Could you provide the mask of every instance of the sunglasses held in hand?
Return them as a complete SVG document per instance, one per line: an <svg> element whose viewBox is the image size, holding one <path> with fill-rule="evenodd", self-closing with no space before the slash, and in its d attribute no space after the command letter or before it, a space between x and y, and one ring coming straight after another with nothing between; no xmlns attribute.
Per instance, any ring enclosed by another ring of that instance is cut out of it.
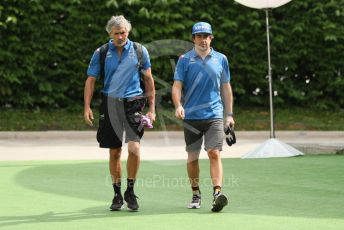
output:
<svg viewBox="0 0 344 230"><path fill-rule="evenodd" d="M226 127L224 131L225 131L226 139L226 143L230 146L231 146L236 143L236 138L235 134L234 129L233 127Z"/></svg>

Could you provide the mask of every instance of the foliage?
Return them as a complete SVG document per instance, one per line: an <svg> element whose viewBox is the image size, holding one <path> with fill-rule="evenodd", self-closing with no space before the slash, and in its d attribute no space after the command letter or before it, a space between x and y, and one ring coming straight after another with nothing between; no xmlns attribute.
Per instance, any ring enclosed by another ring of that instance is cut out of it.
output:
<svg viewBox="0 0 344 230"><path fill-rule="evenodd" d="M268 105L267 59L265 24L265 12L244 7L232 1L216 1L204 0L201 5L197 0L182 1L178 0L110 0L104 1L82 0L1 0L0 10L0 106L26 108L53 107L62 108L82 104L84 82L86 78L86 70L93 51L108 40L104 26L111 15L123 14L132 22L133 28L130 39L146 44L163 39L174 39L191 41L190 30L195 21L207 21L212 24L215 37L212 47L227 55L230 61L232 80L236 103L246 105ZM343 50L344 28L344 0L328 1L304 0L293 1L282 7L269 11L271 28L271 54L274 90L278 93L274 98L275 105L294 105L314 107L325 109L332 108L339 109L344 107ZM153 72L158 83L160 105L164 107L171 106L169 90L172 83L173 71L170 64L179 57L179 53L152 58Z"/></svg>
<svg viewBox="0 0 344 230"><path fill-rule="evenodd" d="M36 109L32 110L22 109L4 109L0 110L0 131L27 131L64 130L96 130L98 127L98 121L99 115L98 110L94 110L94 126L90 127L84 122L81 104L72 108L64 109ZM276 107L275 126L275 130L320 130L324 131L331 130L344 131L344 126L339 124L344 124L344 111L321 111L314 109L305 110L302 108L292 107L294 108L282 108ZM265 107L252 107L248 108L242 107L236 107L235 110L236 131L261 130L270 130L270 116ZM182 122L175 118L173 108L171 107L167 109L158 108L156 120L154 123L154 129L145 129L145 131L165 131L182 130Z"/></svg>

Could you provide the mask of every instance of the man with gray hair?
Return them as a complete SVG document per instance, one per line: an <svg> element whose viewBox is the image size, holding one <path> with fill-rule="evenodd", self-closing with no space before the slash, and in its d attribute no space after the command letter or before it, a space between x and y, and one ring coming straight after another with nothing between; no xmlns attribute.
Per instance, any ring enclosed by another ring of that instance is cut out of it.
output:
<svg viewBox="0 0 344 230"><path fill-rule="evenodd" d="M110 153L109 160L109 167L115 194L110 207L112 211L120 210L123 206L125 200L129 210L137 211L139 207L134 190L134 186L140 162L140 139L143 137L142 116L151 123L155 121L155 95L154 80L152 76L150 59L147 49L140 44L132 42L128 38L131 27L130 22L121 15L111 17L106 26L106 30L110 37L109 42L96 50L93 54L87 72L88 77L85 83L84 96L84 118L87 124L92 126L94 117L91 108L91 101L93 96L95 85L95 81L100 78L103 82L102 95L102 102L100 107L99 126L97 133L97 140L101 148L108 148ZM122 176L120 159L122 151L122 140L125 132L125 143L128 143L127 176L127 188L124 194L124 200L121 191L121 176ZM148 100L149 106L146 116L142 115L142 111L147 100ZM144 87L140 84L140 78L142 72ZM138 54L138 45L142 53Z"/></svg>

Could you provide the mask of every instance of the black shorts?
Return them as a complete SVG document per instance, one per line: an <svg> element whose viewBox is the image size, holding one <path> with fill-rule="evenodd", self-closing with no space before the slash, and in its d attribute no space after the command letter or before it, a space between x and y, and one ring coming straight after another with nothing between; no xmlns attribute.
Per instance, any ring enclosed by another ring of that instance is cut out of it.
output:
<svg viewBox="0 0 344 230"><path fill-rule="evenodd" d="M125 143L132 141L139 142L143 135L144 131L143 127L140 126L140 122L137 117L140 116L144 107L146 100L145 98L136 99L130 101L103 96L102 101L100 108L99 119L99 127L97 133L97 140L101 148L118 148L122 146L123 136L125 131Z"/></svg>

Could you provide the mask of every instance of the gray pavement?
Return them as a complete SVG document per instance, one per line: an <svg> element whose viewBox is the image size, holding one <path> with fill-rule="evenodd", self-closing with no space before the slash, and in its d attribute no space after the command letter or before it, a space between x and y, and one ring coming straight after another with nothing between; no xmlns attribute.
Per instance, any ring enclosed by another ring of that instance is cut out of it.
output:
<svg viewBox="0 0 344 230"><path fill-rule="evenodd" d="M0 132L0 161L27 160L87 160L108 159L108 149L99 149L95 137L97 132L93 131L43 131L41 132ZM276 131L276 138L294 147L306 154L323 153L327 152L334 153L344 149L344 131L331 131L327 132L319 131ZM141 160L161 160L186 159L186 156L184 144L183 133L174 131L166 132L148 131L145 135L142 141L141 156ZM269 131L236 131L237 143L231 147L224 145L224 149L222 153L222 157L229 158L238 158L257 147L269 138ZM124 145L123 150L122 158L126 160L127 154L127 149ZM206 152L202 151L200 158L207 158Z"/></svg>

